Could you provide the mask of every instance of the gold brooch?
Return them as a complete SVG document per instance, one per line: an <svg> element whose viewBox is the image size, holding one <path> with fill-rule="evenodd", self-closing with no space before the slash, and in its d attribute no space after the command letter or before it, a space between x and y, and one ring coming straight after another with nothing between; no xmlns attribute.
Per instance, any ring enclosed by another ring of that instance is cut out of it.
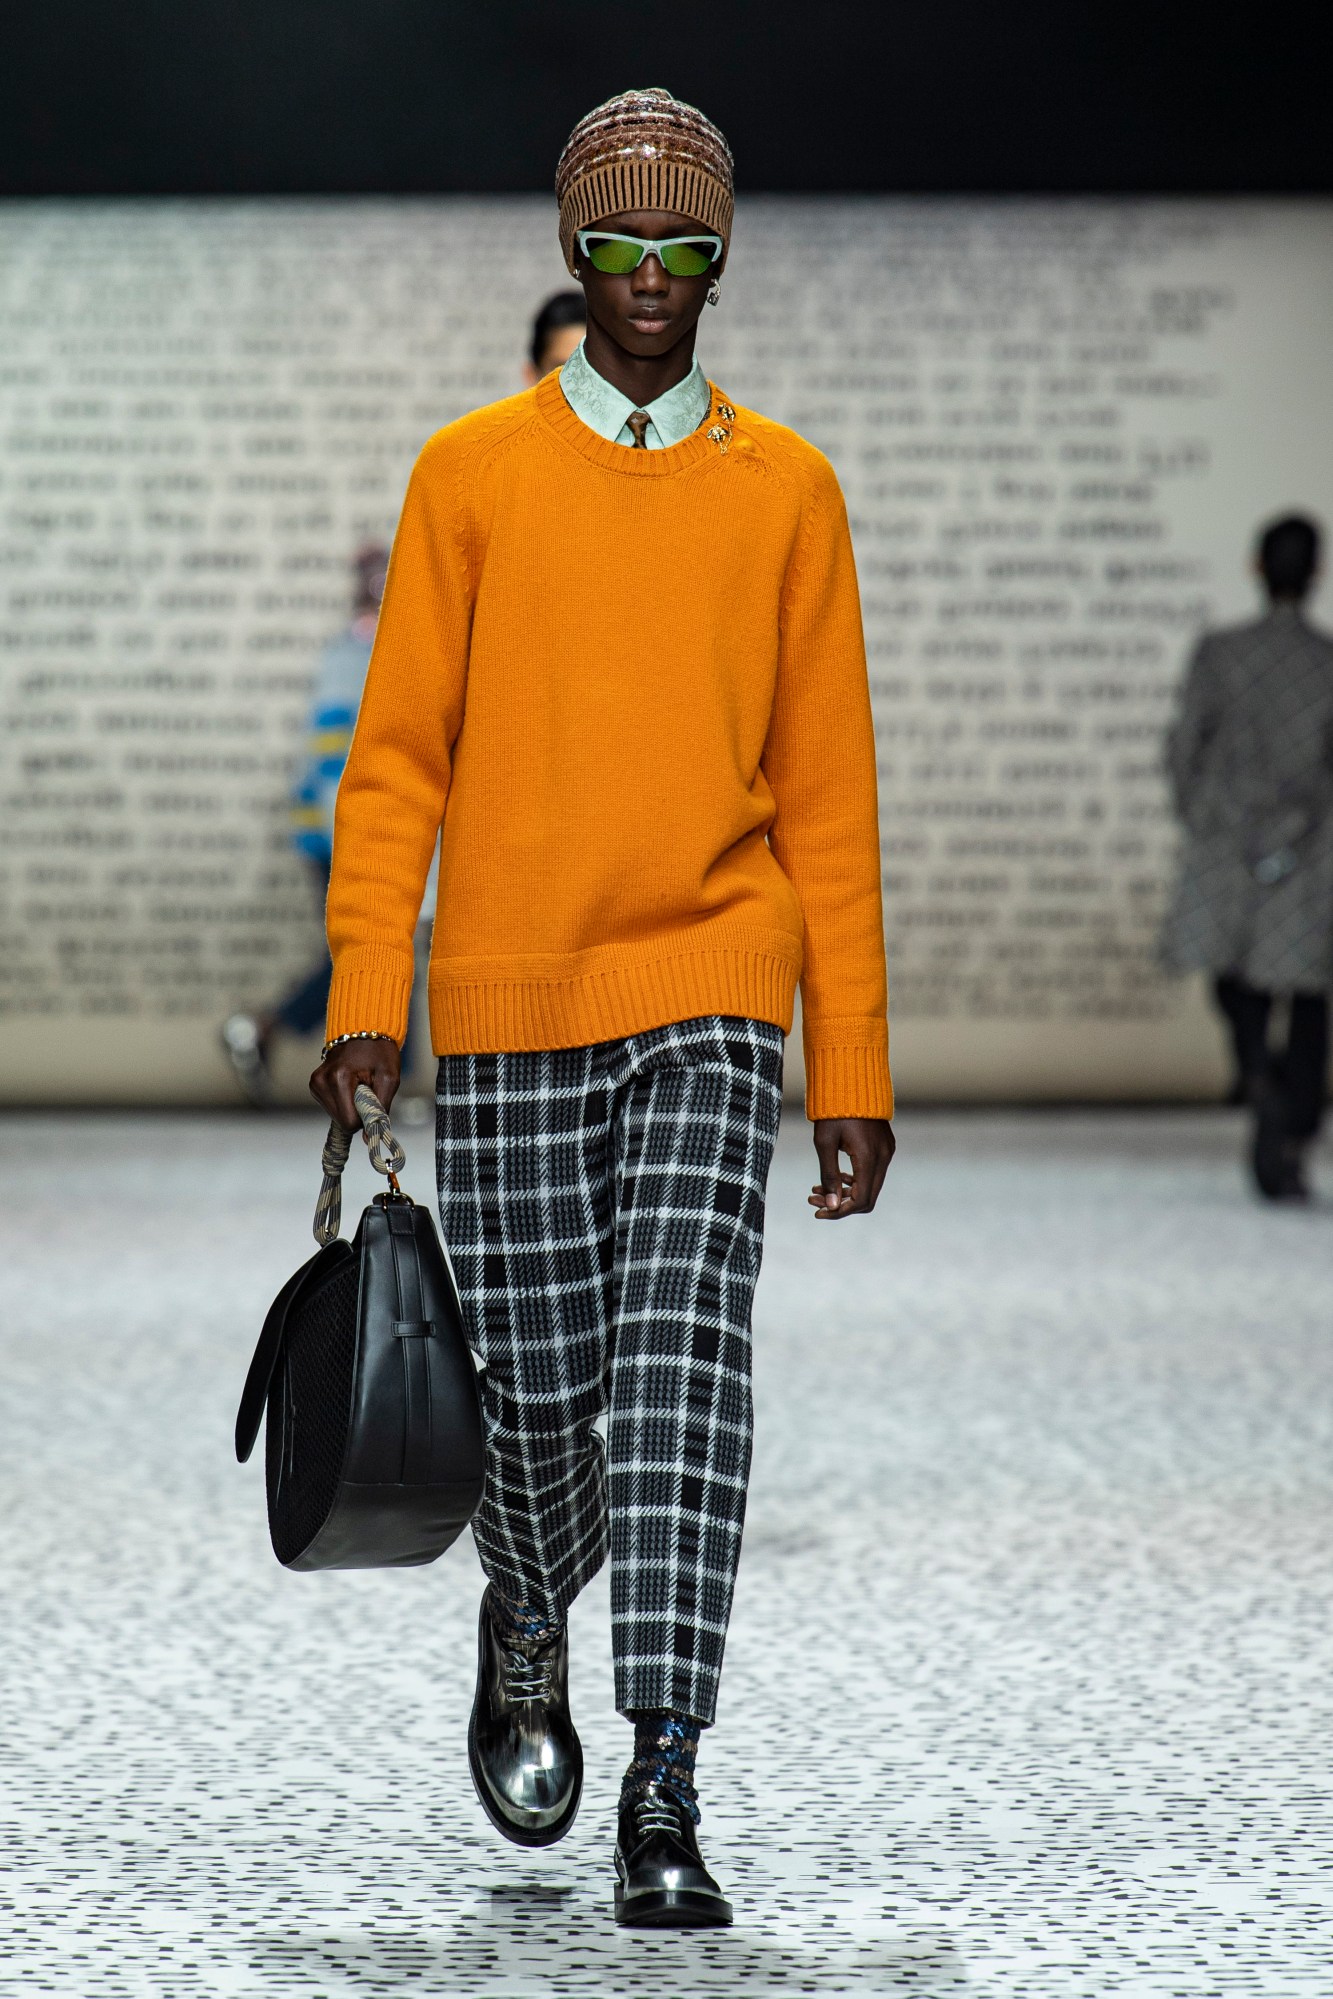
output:
<svg viewBox="0 0 1333 1999"><path fill-rule="evenodd" d="M706 433L707 439L718 444L721 455L725 455L731 439L730 425L735 424L736 412L731 405L723 401L718 404L715 415L720 419Z"/></svg>

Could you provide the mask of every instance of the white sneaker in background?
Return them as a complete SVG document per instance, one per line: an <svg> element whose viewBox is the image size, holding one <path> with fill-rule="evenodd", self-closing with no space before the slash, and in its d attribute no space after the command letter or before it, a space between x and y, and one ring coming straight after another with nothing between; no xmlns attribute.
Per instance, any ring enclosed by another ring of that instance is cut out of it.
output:
<svg viewBox="0 0 1333 1999"><path fill-rule="evenodd" d="M257 1105L269 1105L272 1101L271 1079L258 1021L250 1014L238 1011L227 1018L220 1029L220 1042L241 1087L250 1102Z"/></svg>

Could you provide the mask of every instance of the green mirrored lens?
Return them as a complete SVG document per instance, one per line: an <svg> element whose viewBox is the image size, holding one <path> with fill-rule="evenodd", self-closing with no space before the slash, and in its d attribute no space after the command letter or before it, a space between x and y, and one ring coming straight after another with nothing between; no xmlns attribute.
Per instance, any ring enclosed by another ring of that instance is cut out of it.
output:
<svg viewBox="0 0 1333 1999"><path fill-rule="evenodd" d="M608 274L628 274L637 268L643 254L641 246L631 241L591 237L588 239L588 254L595 269Z"/></svg>
<svg viewBox="0 0 1333 1999"><path fill-rule="evenodd" d="M715 260L715 252L712 243L682 241L663 245L661 254L664 267L671 276L695 276L703 274Z"/></svg>

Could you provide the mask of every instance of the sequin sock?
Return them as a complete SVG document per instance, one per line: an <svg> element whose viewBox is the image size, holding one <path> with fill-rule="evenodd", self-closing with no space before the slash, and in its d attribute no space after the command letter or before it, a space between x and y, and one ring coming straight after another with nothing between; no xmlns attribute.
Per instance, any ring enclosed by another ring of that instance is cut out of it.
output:
<svg viewBox="0 0 1333 1999"><path fill-rule="evenodd" d="M700 1735L699 1725L686 1717L667 1711L635 1714L635 1751L622 1783L621 1803L632 1793L649 1794L655 1791L669 1794L683 1806L696 1825L700 1822L698 1795L693 1782Z"/></svg>
<svg viewBox="0 0 1333 1999"><path fill-rule="evenodd" d="M492 1599L496 1627L502 1637L519 1644L538 1644L546 1642L559 1635L563 1628L559 1622L550 1620L542 1613L527 1606L513 1604L492 1586Z"/></svg>

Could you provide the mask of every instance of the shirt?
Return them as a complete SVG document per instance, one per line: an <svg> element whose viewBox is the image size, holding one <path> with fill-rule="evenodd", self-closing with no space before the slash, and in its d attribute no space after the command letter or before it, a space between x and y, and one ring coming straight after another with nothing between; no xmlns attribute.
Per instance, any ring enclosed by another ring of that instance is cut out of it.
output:
<svg viewBox="0 0 1333 1999"><path fill-rule="evenodd" d="M642 407L651 420L645 431L645 446L652 450L675 446L699 427L710 408L709 382L696 359L685 379L645 406L634 404L591 366L581 342L561 369L560 384L568 404L585 424L604 440L633 448L635 440L626 420L631 412Z"/></svg>

